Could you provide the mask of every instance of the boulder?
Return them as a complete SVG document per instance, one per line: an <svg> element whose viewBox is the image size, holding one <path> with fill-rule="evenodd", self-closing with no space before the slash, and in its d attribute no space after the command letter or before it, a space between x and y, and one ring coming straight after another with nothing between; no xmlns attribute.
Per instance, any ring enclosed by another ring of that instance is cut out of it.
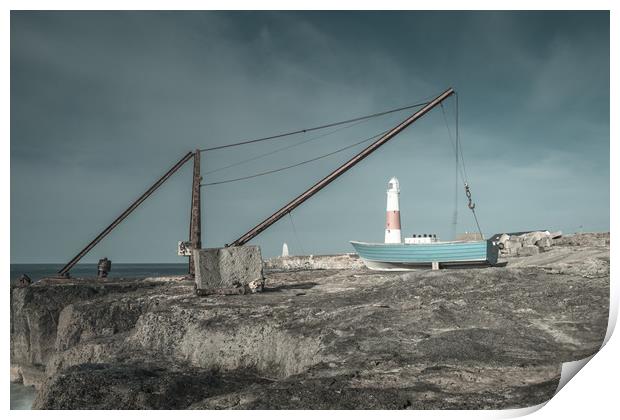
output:
<svg viewBox="0 0 620 420"><path fill-rule="evenodd" d="M541 250L545 251L549 249L552 245L552 240L550 236L540 239L534 244L539 247Z"/></svg>
<svg viewBox="0 0 620 420"><path fill-rule="evenodd" d="M523 246L517 250L517 256L528 256L537 255L539 252L539 248L535 245L525 245Z"/></svg>
<svg viewBox="0 0 620 420"><path fill-rule="evenodd" d="M498 240L499 243L504 243L510 239L510 236L507 234L505 233L501 235Z"/></svg>
<svg viewBox="0 0 620 420"><path fill-rule="evenodd" d="M524 246L533 245L535 245L537 241L538 241L544 238L548 238L550 236L549 232L535 231L536 232L531 232L524 234L520 236Z"/></svg>
<svg viewBox="0 0 620 420"><path fill-rule="evenodd" d="M505 242L503 247L507 250L512 250L517 249L522 247L522 242L517 238L513 237Z"/></svg>
<svg viewBox="0 0 620 420"><path fill-rule="evenodd" d="M264 284L263 269L263 263L260 248L256 246L246 246L236 247L232 246L224 248L216 248L193 250L194 257L196 290L198 294L220 293L235 290L242 294L247 291L254 292L262 290Z"/></svg>

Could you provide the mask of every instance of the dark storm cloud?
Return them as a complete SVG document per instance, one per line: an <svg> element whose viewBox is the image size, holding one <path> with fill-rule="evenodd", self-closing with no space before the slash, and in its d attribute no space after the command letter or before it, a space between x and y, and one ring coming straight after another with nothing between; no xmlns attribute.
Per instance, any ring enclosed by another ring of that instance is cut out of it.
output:
<svg viewBox="0 0 620 420"><path fill-rule="evenodd" d="M595 12L477 13L420 12L374 13L52 12L13 12L11 18L11 254L12 262L65 261L187 150L300 128L415 102L454 86L460 94L461 131L466 161L483 227L486 232L532 228L602 230L609 229L609 14ZM441 110L436 110L293 213L295 226L306 253L350 251L347 240L382 240L386 181L394 175L400 178L404 232L436 232L446 238L451 231L454 189L453 156ZM204 242L210 247L229 242L353 154L349 151L287 172L204 190ZM115 261L174 261L175 242L186 237L191 172L186 167L90 254L90 260L106 255ZM320 155L379 132L403 118L403 114L364 124L248 164L205 176L207 182L244 175ZM209 153L203 157L204 172L271 150L295 138L266 144ZM285 240L294 252L300 251L288 217L255 239L267 256L277 253ZM459 231L475 229L461 193ZM447 118L453 119L453 102L446 103Z"/></svg>

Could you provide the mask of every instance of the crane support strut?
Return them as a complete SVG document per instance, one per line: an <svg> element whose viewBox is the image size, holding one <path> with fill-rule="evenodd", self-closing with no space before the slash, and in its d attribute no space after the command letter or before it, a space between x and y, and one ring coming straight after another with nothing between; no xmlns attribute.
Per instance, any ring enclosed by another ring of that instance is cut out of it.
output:
<svg viewBox="0 0 620 420"><path fill-rule="evenodd" d="M64 277L68 277L70 271L79 261L82 258L129 215L156 190L188 161L194 156L194 152L189 152L160 178L144 193L139 197L120 215L73 258L58 272L59 276Z"/></svg>

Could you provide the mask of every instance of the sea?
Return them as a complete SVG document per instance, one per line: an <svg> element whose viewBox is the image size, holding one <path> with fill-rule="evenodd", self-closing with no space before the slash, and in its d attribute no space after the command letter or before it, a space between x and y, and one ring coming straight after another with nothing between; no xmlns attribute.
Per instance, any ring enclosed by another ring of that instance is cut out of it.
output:
<svg viewBox="0 0 620 420"><path fill-rule="evenodd" d="M110 278L128 279L137 278L161 276L182 275L187 273L189 265L181 263L113 263L109 275ZM53 276L64 266L60 263L58 264L11 264L10 269L10 279L12 283L23 274L26 274L35 282L43 278ZM31 409L35 394L34 387L25 386L21 384L10 383L10 410L16 410ZM71 270L71 276L76 278L93 277L97 276L97 263L84 263L78 264Z"/></svg>

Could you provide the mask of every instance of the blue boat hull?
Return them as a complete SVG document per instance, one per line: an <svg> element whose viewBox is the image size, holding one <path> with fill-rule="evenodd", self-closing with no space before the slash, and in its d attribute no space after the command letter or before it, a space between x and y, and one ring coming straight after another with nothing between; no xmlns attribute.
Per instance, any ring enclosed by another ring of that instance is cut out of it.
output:
<svg viewBox="0 0 620 420"><path fill-rule="evenodd" d="M497 263L498 249L491 241L466 241L438 242L423 244L396 244L368 243L351 241L351 243L368 268L376 270L392 270L399 271L430 266L435 261L441 266L493 265Z"/></svg>

